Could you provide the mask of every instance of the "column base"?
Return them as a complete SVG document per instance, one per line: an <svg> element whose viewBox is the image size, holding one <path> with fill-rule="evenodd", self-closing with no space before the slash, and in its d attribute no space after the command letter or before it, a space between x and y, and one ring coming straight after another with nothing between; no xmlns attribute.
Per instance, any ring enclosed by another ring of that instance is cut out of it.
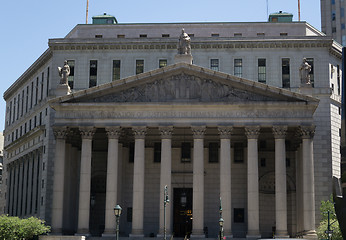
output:
<svg viewBox="0 0 346 240"><path fill-rule="evenodd" d="M84 236L88 237L91 236L90 231L89 233L89 229L78 229L77 233L75 233L75 236Z"/></svg>
<svg viewBox="0 0 346 240"><path fill-rule="evenodd" d="M315 230L307 230L309 231L304 231L302 236L303 236L304 239L318 239L318 237Z"/></svg>
<svg viewBox="0 0 346 240"><path fill-rule="evenodd" d="M116 236L116 232L115 229L105 229L103 233L102 232L102 237L105 236L105 237L112 236Z"/></svg>
<svg viewBox="0 0 346 240"><path fill-rule="evenodd" d="M288 232L283 230L284 231L276 230L275 237L276 238L289 238L290 236L289 237Z"/></svg>
<svg viewBox="0 0 346 240"><path fill-rule="evenodd" d="M260 233L256 231L257 232L254 231L252 232L248 232L246 236L247 239L256 239L256 240L261 238L261 234Z"/></svg>

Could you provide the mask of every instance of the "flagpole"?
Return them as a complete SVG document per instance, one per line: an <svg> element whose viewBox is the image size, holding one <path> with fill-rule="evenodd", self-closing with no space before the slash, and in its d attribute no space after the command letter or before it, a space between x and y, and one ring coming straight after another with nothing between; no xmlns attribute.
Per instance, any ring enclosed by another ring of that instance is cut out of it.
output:
<svg viewBox="0 0 346 240"><path fill-rule="evenodd" d="M299 23L301 18L300 17L300 0L298 0L298 19Z"/></svg>
<svg viewBox="0 0 346 240"><path fill-rule="evenodd" d="M88 12L89 0L87 0L86 11L86 24L88 24Z"/></svg>

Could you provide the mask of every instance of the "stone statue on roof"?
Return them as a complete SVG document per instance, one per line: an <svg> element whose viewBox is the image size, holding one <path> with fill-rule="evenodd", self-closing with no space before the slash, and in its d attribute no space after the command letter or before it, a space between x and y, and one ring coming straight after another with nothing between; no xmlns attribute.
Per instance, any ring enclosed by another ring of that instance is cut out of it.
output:
<svg viewBox="0 0 346 240"><path fill-rule="evenodd" d="M68 64L67 65L67 60L64 61L64 66L62 67L58 67L59 76L61 77L60 82L61 85L68 85L68 77L70 74L70 68Z"/></svg>
<svg viewBox="0 0 346 240"><path fill-rule="evenodd" d="M191 54L191 39L187 33L186 34L183 28L179 40L178 54Z"/></svg>
<svg viewBox="0 0 346 240"><path fill-rule="evenodd" d="M306 58L303 58L303 61L299 68L299 73L300 79L302 84L310 84L310 75L309 75L311 71L311 65L309 65Z"/></svg>

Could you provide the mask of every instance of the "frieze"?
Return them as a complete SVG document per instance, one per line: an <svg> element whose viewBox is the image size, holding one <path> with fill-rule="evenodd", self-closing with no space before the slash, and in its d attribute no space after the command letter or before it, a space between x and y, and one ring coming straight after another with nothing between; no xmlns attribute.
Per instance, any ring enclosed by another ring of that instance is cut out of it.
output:
<svg viewBox="0 0 346 240"><path fill-rule="evenodd" d="M217 82L210 79L205 79L182 73L184 74L174 75L167 79L161 79L148 83L137 86L118 92L90 99L79 100L85 102L163 102L174 101L181 102L179 101L192 102L229 102L260 101L273 101L274 99L270 97L261 95L243 90L237 89L229 85Z"/></svg>
<svg viewBox="0 0 346 240"><path fill-rule="evenodd" d="M305 111L289 110L284 110L286 109L272 111L259 109L250 111L244 110L220 111L212 111L214 110L206 111L117 111L111 110L109 111L95 110L61 111L57 112L56 118L75 119L81 118L82 119L150 119L159 118L164 119L168 118L172 119L177 118L203 118L207 119L218 118L283 118L283 117L287 119L292 118L304 118L311 117L309 112Z"/></svg>

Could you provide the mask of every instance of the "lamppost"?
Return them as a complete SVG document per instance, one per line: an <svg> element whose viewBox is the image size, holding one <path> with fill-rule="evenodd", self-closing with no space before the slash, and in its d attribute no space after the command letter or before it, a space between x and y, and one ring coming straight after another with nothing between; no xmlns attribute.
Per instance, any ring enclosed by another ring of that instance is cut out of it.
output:
<svg viewBox="0 0 346 240"><path fill-rule="evenodd" d="M122 209L118 204L114 207L114 213L116 217L116 240L119 240L119 219L121 215Z"/></svg>
<svg viewBox="0 0 346 240"><path fill-rule="evenodd" d="M165 185L164 190L164 240L166 240L166 206L169 202L168 189L167 185Z"/></svg>
<svg viewBox="0 0 346 240"><path fill-rule="evenodd" d="M220 229L219 234L219 240L223 240L224 235L223 228L224 221L222 217L222 205L221 198L220 196L220 200L219 215L220 215L219 222Z"/></svg>

